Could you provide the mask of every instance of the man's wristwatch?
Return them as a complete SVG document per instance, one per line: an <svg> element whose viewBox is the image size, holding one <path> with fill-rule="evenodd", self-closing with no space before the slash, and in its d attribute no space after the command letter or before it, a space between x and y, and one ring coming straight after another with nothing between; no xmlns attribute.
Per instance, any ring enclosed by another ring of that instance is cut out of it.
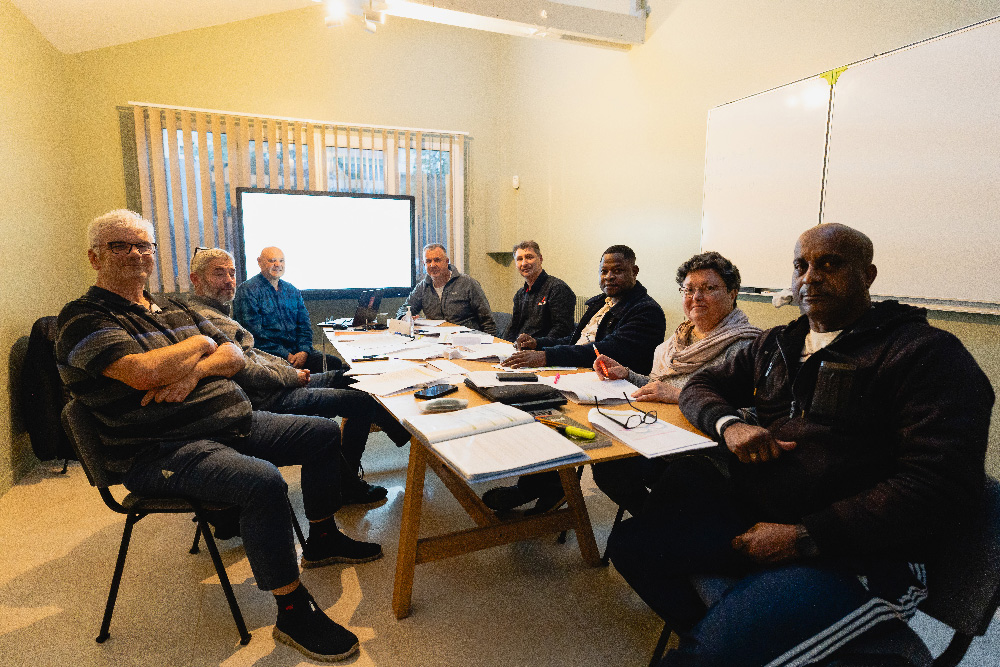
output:
<svg viewBox="0 0 1000 667"><path fill-rule="evenodd" d="M795 525L796 533L796 539L795 544L797 553L801 557L814 557L818 555L819 551L818 547L813 539L809 534L805 526L801 524Z"/></svg>

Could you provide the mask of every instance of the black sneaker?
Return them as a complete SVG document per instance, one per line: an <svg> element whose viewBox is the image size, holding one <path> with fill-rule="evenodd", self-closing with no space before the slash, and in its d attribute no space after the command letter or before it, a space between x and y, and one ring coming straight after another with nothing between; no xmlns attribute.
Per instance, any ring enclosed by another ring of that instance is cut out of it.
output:
<svg viewBox="0 0 1000 667"><path fill-rule="evenodd" d="M276 623L272 634L274 639L296 649L313 660L324 662L333 662L343 660L357 653L359 649L359 642L357 636L328 617L316 604L311 595L306 592L305 601L298 603L295 608L279 609Z"/></svg>
<svg viewBox="0 0 1000 667"><path fill-rule="evenodd" d="M363 563L376 560L384 556L380 544L355 540L337 531L309 536L303 549L301 564L303 568L319 567L335 563Z"/></svg>
<svg viewBox="0 0 1000 667"><path fill-rule="evenodd" d="M342 492L342 505L364 505L377 503L387 498L388 492L386 488L381 486L370 484L360 477L355 479L351 483L346 484Z"/></svg>

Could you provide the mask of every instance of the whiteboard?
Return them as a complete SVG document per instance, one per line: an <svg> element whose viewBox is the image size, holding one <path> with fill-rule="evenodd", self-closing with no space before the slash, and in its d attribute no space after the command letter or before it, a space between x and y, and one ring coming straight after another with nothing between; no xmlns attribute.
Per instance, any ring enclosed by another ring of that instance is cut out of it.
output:
<svg viewBox="0 0 1000 667"><path fill-rule="evenodd" d="M879 275L872 287L872 294L950 300L1000 302L1000 59L1000 22L992 22L855 65L842 74L834 88L834 108L831 126L824 222L840 222L864 231L874 242Z"/></svg>
<svg viewBox="0 0 1000 667"><path fill-rule="evenodd" d="M804 230L818 223L830 88L826 80L816 77L787 85L712 109L708 121L701 249L719 251L740 269L744 286L780 288L790 286L792 251L796 239Z"/></svg>
<svg viewBox="0 0 1000 667"><path fill-rule="evenodd" d="M809 79L715 108L709 113L702 233L702 250L718 250L739 265L746 286L768 288L788 286L792 251L797 234L817 222L840 222L860 229L872 238L879 275L872 287L872 294L955 306L959 309L995 311L1000 299L1000 17L848 66L833 86L827 141L827 109L790 106L785 98L823 79ZM826 177L821 177L826 152Z"/></svg>

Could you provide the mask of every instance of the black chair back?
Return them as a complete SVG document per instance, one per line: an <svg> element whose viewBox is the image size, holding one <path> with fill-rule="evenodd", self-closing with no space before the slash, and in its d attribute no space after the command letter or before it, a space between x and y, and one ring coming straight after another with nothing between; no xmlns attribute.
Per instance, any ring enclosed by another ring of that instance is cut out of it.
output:
<svg viewBox="0 0 1000 667"><path fill-rule="evenodd" d="M1000 603L1000 481L987 477L983 512L974 518L946 548L940 557L927 563L928 597L920 606L920 610L950 626L960 633L977 636L985 633Z"/></svg>
<svg viewBox="0 0 1000 667"><path fill-rule="evenodd" d="M63 426L92 486L106 488L121 483L121 475L108 470L104 453L104 446L99 435L97 422L86 407L74 398L63 408L62 415Z"/></svg>

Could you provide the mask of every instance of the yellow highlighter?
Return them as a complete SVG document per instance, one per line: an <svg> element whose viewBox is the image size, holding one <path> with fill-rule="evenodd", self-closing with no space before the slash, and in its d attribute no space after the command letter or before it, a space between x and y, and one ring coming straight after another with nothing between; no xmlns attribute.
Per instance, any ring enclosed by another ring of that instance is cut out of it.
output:
<svg viewBox="0 0 1000 667"><path fill-rule="evenodd" d="M596 438L596 433L588 430L573 426L564 425L557 422L536 417L537 421L552 427L562 434L581 439L588 440L592 440Z"/></svg>

